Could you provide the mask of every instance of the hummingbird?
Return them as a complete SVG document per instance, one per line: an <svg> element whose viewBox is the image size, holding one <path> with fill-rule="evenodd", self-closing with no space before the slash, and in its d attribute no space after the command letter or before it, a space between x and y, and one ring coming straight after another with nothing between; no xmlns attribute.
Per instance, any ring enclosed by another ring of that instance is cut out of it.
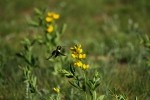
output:
<svg viewBox="0 0 150 100"><path fill-rule="evenodd" d="M58 56L67 56L61 52L62 48L61 46L57 46L57 48L56 49L52 51L51 56L46 59L47 60L51 58L51 57L55 57L56 58Z"/></svg>

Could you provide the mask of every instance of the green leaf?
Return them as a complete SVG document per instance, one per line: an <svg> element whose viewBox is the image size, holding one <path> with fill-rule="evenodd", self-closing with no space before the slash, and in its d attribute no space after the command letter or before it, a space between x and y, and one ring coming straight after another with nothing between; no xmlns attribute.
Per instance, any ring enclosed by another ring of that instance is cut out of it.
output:
<svg viewBox="0 0 150 100"><path fill-rule="evenodd" d="M39 23L35 21L31 20L27 22L29 23L28 24L34 27L38 27L39 25Z"/></svg>
<svg viewBox="0 0 150 100"><path fill-rule="evenodd" d="M52 36L50 34L46 34L46 39L50 41L52 40Z"/></svg>
<svg viewBox="0 0 150 100"><path fill-rule="evenodd" d="M35 87L37 82L37 78L35 77L33 77L32 81L33 79L33 86Z"/></svg>
<svg viewBox="0 0 150 100"><path fill-rule="evenodd" d="M97 100L103 100L105 96L106 95L102 95L98 97Z"/></svg>
<svg viewBox="0 0 150 100"><path fill-rule="evenodd" d="M73 78L74 76L74 75L66 70L61 70L60 73L64 75L68 78Z"/></svg>
<svg viewBox="0 0 150 100"><path fill-rule="evenodd" d="M70 66L70 70L73 75L75 75L75 68L71 66L71 63Z"/></svg>
<svg viewBox="0 0 150 100"><path fill-rule="evenodd" d="M91 81L89 81L91 80L87 81L87 84L90 89L92 89L92 85L93 85Z"/></svg>
<svg viewBox="0 0 150 100"><path fill-rule="evenodd" d="M95 87L94 85L94 91L100 84L101 83L96 83Z"/></svg>
<svg viewBox="0 0 150 100"><path fill-rule="evenodd" d="M73 75L66 75L67 78L73 78Z"/></svg>
<svg viewBox="0 0 150 100"><path fill-rule="evenodd" d="M34 8L35 13L39 15L42 15L42 13L38 8Z"/></svg>
<svg viewBox="0 0 150 100"><path fill-rule="evenodd" d="M70 80L69 83L76 88L77 88L79 89L79 85L78 87L77 83L73 82L73 84Z"/></svg>
<svg viewBox="0 0 150 100"><path fill-rule="evenodd" d="M118 95L116 96L117 100L126 100L126 97L123 95Z"/></svg>
<svg viewBox="0 0 150 100"><path fill-rule="evenodd" d="M16 57L17 56L22 58L23 56L23 54L21 53L16 53Z"/></svg>
<svg viewBox="0 0 150 100"><path fill-rule="evenodd" d="M63 34L65 31L67 27L67 24L63 24L63 26L61 30L60 34Z"/></svg>

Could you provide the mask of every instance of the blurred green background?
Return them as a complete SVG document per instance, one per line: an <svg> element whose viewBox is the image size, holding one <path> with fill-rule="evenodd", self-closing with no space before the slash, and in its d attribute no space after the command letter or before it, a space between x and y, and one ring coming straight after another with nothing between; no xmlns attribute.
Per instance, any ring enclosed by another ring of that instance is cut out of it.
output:
<svg viewBox="0 0 150 100"><path fill-rule="evenodd" d="M24 37L30 37L35 33L34 29L28 26L27 21L29 18L34 16L34 8L47 8L52 11L56 11L60 13L61 17L58 23L60 24L65 23L68 25L65 33L61 38L65 44L70 44L75 41L80 42L83 46L85 50L88 55L88 59L92 67L102 73L102 79L103 83L101 88L98 90L100 94L107 94L107 90L114 87L118 89L125 94L128 98L132 100L136 96L141 100L150 100L150 72L149 67L146 66L146 61L145 57L148 55L146 50L140 42L141 37L150 32L150 12L149 14L150 6L150 0L38 0L12 0L14 1L6 0L0 0L0 100L21 100L24 95L23 87L24 85L22 77L22 73L18 66L20 64L20 60L14 54L21 49L20 42ZM39 76L43 80L49 79L49 75L45 75L45 77ZM49 87L47 84L53 84L44 82L41 85Z"/></svg>

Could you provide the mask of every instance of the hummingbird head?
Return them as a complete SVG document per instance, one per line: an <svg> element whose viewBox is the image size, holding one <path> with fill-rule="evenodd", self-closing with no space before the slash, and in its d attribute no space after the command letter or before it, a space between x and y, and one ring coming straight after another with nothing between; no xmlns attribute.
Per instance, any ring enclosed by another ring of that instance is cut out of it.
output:
<svg viewBox="0 0 150 100"><path fill-rule="evenodd" d="M61 46L57 46L57 50L61 50L62 47Z"/></svg>

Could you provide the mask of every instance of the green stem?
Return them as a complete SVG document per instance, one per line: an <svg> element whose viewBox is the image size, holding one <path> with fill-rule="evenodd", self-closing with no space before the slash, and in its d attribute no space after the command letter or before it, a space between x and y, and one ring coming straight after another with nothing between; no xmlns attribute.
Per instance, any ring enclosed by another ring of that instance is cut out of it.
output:
<svg viewBox="0 0 150 100"><path fill-rule="evenodd" d="M60 95L60 93L58 93L57 96L57 100L61 100Z"/></svg>
<svg viewBox="0 0 150 100"><path fill-rule="evenodd" d="M87 93L85 91L85 95L86 99L84 100L88 100L87 97Z"/></svg>
<svg viewBox="0 0 150 100"><path fill-rule="evenodd" d="M86 81L87 83L86 74L84 70L84 75L85 83L84 84L86 89ZM87 93L85 89L85 94L86 100L87 100Z"/></svg>
<svg viewBox="0 0 150 100"><path fill-rule="evenodd" d="M27 80L26 85L26 99L28 100L29 98L29 82Z"/></svg>
<svg viewBox="0 0 150 100"><path fill-rule="evenodd" d="M92 91L92 100L96 100L96 91Z"/></svg>

